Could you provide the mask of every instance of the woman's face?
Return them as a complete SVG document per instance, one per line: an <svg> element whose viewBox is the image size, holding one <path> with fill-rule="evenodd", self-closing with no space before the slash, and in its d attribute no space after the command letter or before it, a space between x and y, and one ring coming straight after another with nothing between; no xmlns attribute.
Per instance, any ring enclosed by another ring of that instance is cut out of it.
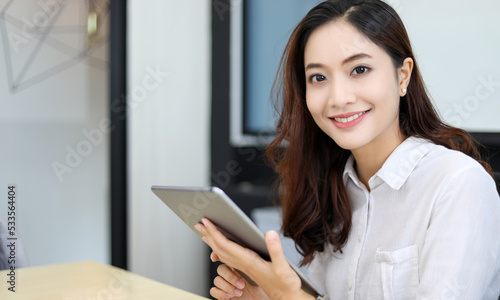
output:
<svg viewBox="0 0 500 300"><path fill-rule="evenodd" d="M372 42L350 24L344 21L336 21L325 24L313 31L306 44L304 55L306 83L306 96L307 106L316 124L342 148L352 150L358 149L371 144L375 145L382 143L392 142L400 137L399 120L399 106L400 96L404 96L406 85L405 79L406 75L401 69L396 69L389 55L381 48Z"/></svg>

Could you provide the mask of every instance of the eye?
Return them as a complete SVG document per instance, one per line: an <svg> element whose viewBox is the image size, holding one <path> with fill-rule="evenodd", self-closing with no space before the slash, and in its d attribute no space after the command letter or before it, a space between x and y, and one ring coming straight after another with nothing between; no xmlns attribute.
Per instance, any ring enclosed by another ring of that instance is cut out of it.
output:
<svg viewBox="0 0 500 300"><path fill-rule="evenodd" d="M359 66L355 68L354 69L352 72L353 75L360 75L369 71L370 69L368 67L364 66Z"/></svg>
<svg viewBox="0 0 500 300"><path fill-rule="evenodd" d="M324 75L317 74L314 74L309 77L309 81L312 82L321 82L327 79L326 78Z"/></svg>

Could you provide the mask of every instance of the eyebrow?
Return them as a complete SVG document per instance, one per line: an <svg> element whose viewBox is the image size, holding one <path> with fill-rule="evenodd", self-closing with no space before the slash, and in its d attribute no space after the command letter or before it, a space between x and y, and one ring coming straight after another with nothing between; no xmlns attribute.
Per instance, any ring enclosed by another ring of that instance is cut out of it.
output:
<svg viewBox="0 0 500 300"><path fill-rule="evenodd" d="M359 53L346 58L342 63L342 65L344 65L348 63L359 59L366 58L372 58L371 56L365 53ZM320 68L324 67L324 65L320 63L311 63L307 65L305 69L306 70L313 68Z"/></svg>
<svg viewBox="0 0 500 300"><path fill-rule="evenodd" d="M365 53L358 53L346 59L342 62L343 65L353 61L356 60L364 58L372 58L371 56Z"/></svg>

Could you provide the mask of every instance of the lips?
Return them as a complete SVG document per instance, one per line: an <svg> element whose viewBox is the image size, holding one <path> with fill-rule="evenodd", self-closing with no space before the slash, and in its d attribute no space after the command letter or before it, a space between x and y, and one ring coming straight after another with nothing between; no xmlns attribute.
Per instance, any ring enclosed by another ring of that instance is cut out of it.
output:
<svg viewBox="0 0 500 300"><path fill-rule="evenodd" d="M345 128L352 127L356 125L363 120L366 115L370 110L365 111L355 112L354 112L343 114L336 115L330 118L335 125L340 128Z"/></svg>
<svg viewBox="0 0 500 300"><path fill-rule="evenodd" d="M363 115L367 111L363 112L362 112L354 114L349 116L344 117L336 116L338 117L333 117L334 120L341 123L347 123L352 121Z"/></svg>

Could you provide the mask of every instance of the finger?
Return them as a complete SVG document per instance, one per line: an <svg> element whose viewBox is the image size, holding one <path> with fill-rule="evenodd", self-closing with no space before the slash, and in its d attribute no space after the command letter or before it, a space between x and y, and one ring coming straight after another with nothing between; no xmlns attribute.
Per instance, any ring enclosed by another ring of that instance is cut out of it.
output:
<svg viewBox="0 0 500 300"><path fill-rule="evenodd" d="M202 234L204 235L206 230L204 225L202 223L198 223L194 225L194 228Z"/></svg>
<svg viewBox="0 0 500 300"><path fill-rule="evenodd" d="M231 299L235 296L230 294L229 294L222 290L216 287L212 287L210 290L210 294L213 298L220 299Z"/></svg>
<svg viewBox="0 0 500 300"><path fill-rule="evenodd" d="M214 262L220 261L220 259L213 251L210 256L211 261Z"/></svg>
<svg viewBox="0 0 500 300"><path fill-rule="evenodd" d="M288 262L287 262L283 252L282 245L279 236L276 231L270 230L272 231L267 232L265 237L266 241L266 245L268 249L271 260L273 264L284 265L288 265Z"/></svg>
<svg viewBox="0 0 500 300"><path fill-rule="evenodd" d="M205 241L212 249L218 255L219 259L225 255L222 255L228 253L243 255L243 253L249 254L248 253L249 250L234 242L226 238L210 220L203 218L201 221L204 226L200 226L201 231L204 235Z"/></svg>
<svg viewBox="0 0 500 300"><path fill-rule="evenodd" d="M248 275L251 275L246 271L248 266L257 267L257 266L264 267L263 264L267 263L257 253L234 242L226 238L217 228L212 222L203 217L202 222L203 226L199 226L199 227L204 235L206 243L210 246L221 262L227 264L244 272Z"/></svg>
<svg viewBox="0 0 500 300"><path fill-rule="evenodd" d="M208 239L212 241L217 240L227 240L227 239L217 228L211 221L205 218L204 217L201 221L204 226L204 228L202 228L202 232Z"/></svg>
<svg viewBox="0 0 500 300"><path fill-rule="evenodd" d="M222 277L218 276L214 279L214 283L215 287L216 287L232 297L234 296L238 297L242 295L242 290L237 288L232 284L227 281Z"/></svg>
<svg viewBox="0 0 500 300"><path fill-rule="evenodd" d="M224 264L221 264L217 269L217 273L225 280L236 288L240 289L241 290L245 287L245 283L243 279L231 268Z"/></svg>
<svg viewBox="0 0 500 300"><path fill-rule="evenodd" d="M211 234L215 233L213 229L210 233L207 229L207 228L203 222L203 218L201 222L197 224L193 227L197 230L203 235L201 238L207 245L213 249L215 245ZM215 227L215 231L219 232L218 231L214 224L204 218L205 222L208 222Z"/></svg>
<svg viewBox="0 0 500 300"><path fill-rule="evenodd" d="M268 250L273 266L273 268L277 274L287 274L291 271L293 272L283 252L282 245L279 237L276 231L272 231L267 232L266 237L266 243Z"/></svg>

